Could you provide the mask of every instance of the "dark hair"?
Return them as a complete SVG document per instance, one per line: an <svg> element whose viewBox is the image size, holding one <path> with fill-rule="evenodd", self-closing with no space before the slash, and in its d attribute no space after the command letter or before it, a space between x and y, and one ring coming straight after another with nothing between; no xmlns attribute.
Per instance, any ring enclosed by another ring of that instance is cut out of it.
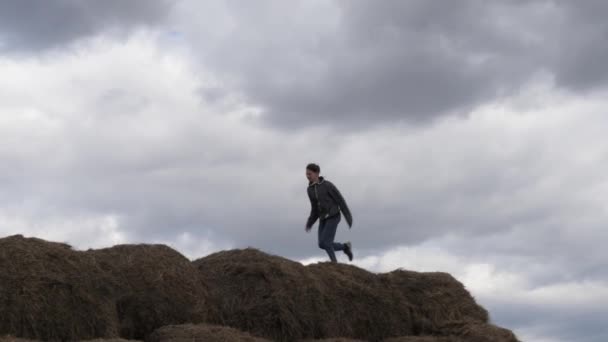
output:
<svg viewBox="0 0 608 342"><path fill-rule="evenodd" d="M320 173L320 166L314 163L311 163L306 166L306 169L311 171L315 173Z"/></svg>

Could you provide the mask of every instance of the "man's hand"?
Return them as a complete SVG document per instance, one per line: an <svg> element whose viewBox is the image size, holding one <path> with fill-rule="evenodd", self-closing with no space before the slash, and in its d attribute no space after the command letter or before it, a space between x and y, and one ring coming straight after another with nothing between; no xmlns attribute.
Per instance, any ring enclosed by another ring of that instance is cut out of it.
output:
<svg viewBox="0 0 608 342"><path fill-rule="evenodd" d="M305 225L305 230L307 233L310 232L310 231L312 227Z"/></svg>

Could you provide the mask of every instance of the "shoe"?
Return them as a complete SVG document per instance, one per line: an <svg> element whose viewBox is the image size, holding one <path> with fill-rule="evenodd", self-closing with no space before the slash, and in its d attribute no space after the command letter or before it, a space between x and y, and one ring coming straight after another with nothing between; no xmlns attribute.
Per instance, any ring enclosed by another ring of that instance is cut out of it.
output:
<svg viewBox="0 0 608 342"><path fill-rule="evenodd" d="M351 261L353 260L352 246L351 242L348 242L344 243L344 252L348 257L350 262Z"/></svg>

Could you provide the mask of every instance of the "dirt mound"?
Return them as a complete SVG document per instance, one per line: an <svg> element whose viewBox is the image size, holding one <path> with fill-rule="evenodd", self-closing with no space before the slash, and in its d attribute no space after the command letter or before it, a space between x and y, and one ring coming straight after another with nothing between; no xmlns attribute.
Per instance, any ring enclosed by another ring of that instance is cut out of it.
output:
<svg viewBox="0 0 608 342"><path fill-rule="evenodd" d="M287 341L327 338L350 338L376 341L391 337L429 335L467 337L467 332L482 328L491 331L486 310L478 306L462 284L446 273L424 273L397 271L385 274L374 274L353 266L339 264L323 263L306 266L252 249L219 252L194 261L209 288L211 304L219 311L209 319L212 323L230 326L274 340ZM493 340L500 342L517 342L512 334L507 337Z"/></svg>
<svg viewBox="0 0 608 342"><path fill-rule="evenodd" d="M146 342L190 342L194 341L217 342L228 342L232 341L251 342L271 342L266 339L254 337L247 333L231 328L222 326L203 324L186 324L184 325L172 325L163 327L157 330L146 339Z"/></svg>
<svg viewBox="0 0 608 342"><path fill-rule="evenodd" d="M27 338L47 340L77 340L110 337L141 338L163 325L189 322L205 318L206 289L196 270L189 261L178 253L164 246L118 246L103 250L75 251L68 245L17 235L0 239L0 333Z"/></svg>

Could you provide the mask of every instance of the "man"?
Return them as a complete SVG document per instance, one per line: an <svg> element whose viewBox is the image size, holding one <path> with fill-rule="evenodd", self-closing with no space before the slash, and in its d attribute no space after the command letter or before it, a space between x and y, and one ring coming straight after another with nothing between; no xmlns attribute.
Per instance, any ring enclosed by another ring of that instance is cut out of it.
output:
<svg viewBox="0 0 608 342"><path fill-rule="evenodd" d="M350 228L352 225L352 217L346 202L335 185L319 176L320 172L320 166L312 163L307 165L306 170L306 176L309 182L307 191L311 204L311 211L305 227L306 232L309 232L318 218L320 222L318 230L318 242L319 248L324 249L333 263L337 262L335 251L343 251L348 257L351 262L353 258L352 247L351 242L341 243L334 242L337 227L341 219L341 213L343 214Z"/></svg>

